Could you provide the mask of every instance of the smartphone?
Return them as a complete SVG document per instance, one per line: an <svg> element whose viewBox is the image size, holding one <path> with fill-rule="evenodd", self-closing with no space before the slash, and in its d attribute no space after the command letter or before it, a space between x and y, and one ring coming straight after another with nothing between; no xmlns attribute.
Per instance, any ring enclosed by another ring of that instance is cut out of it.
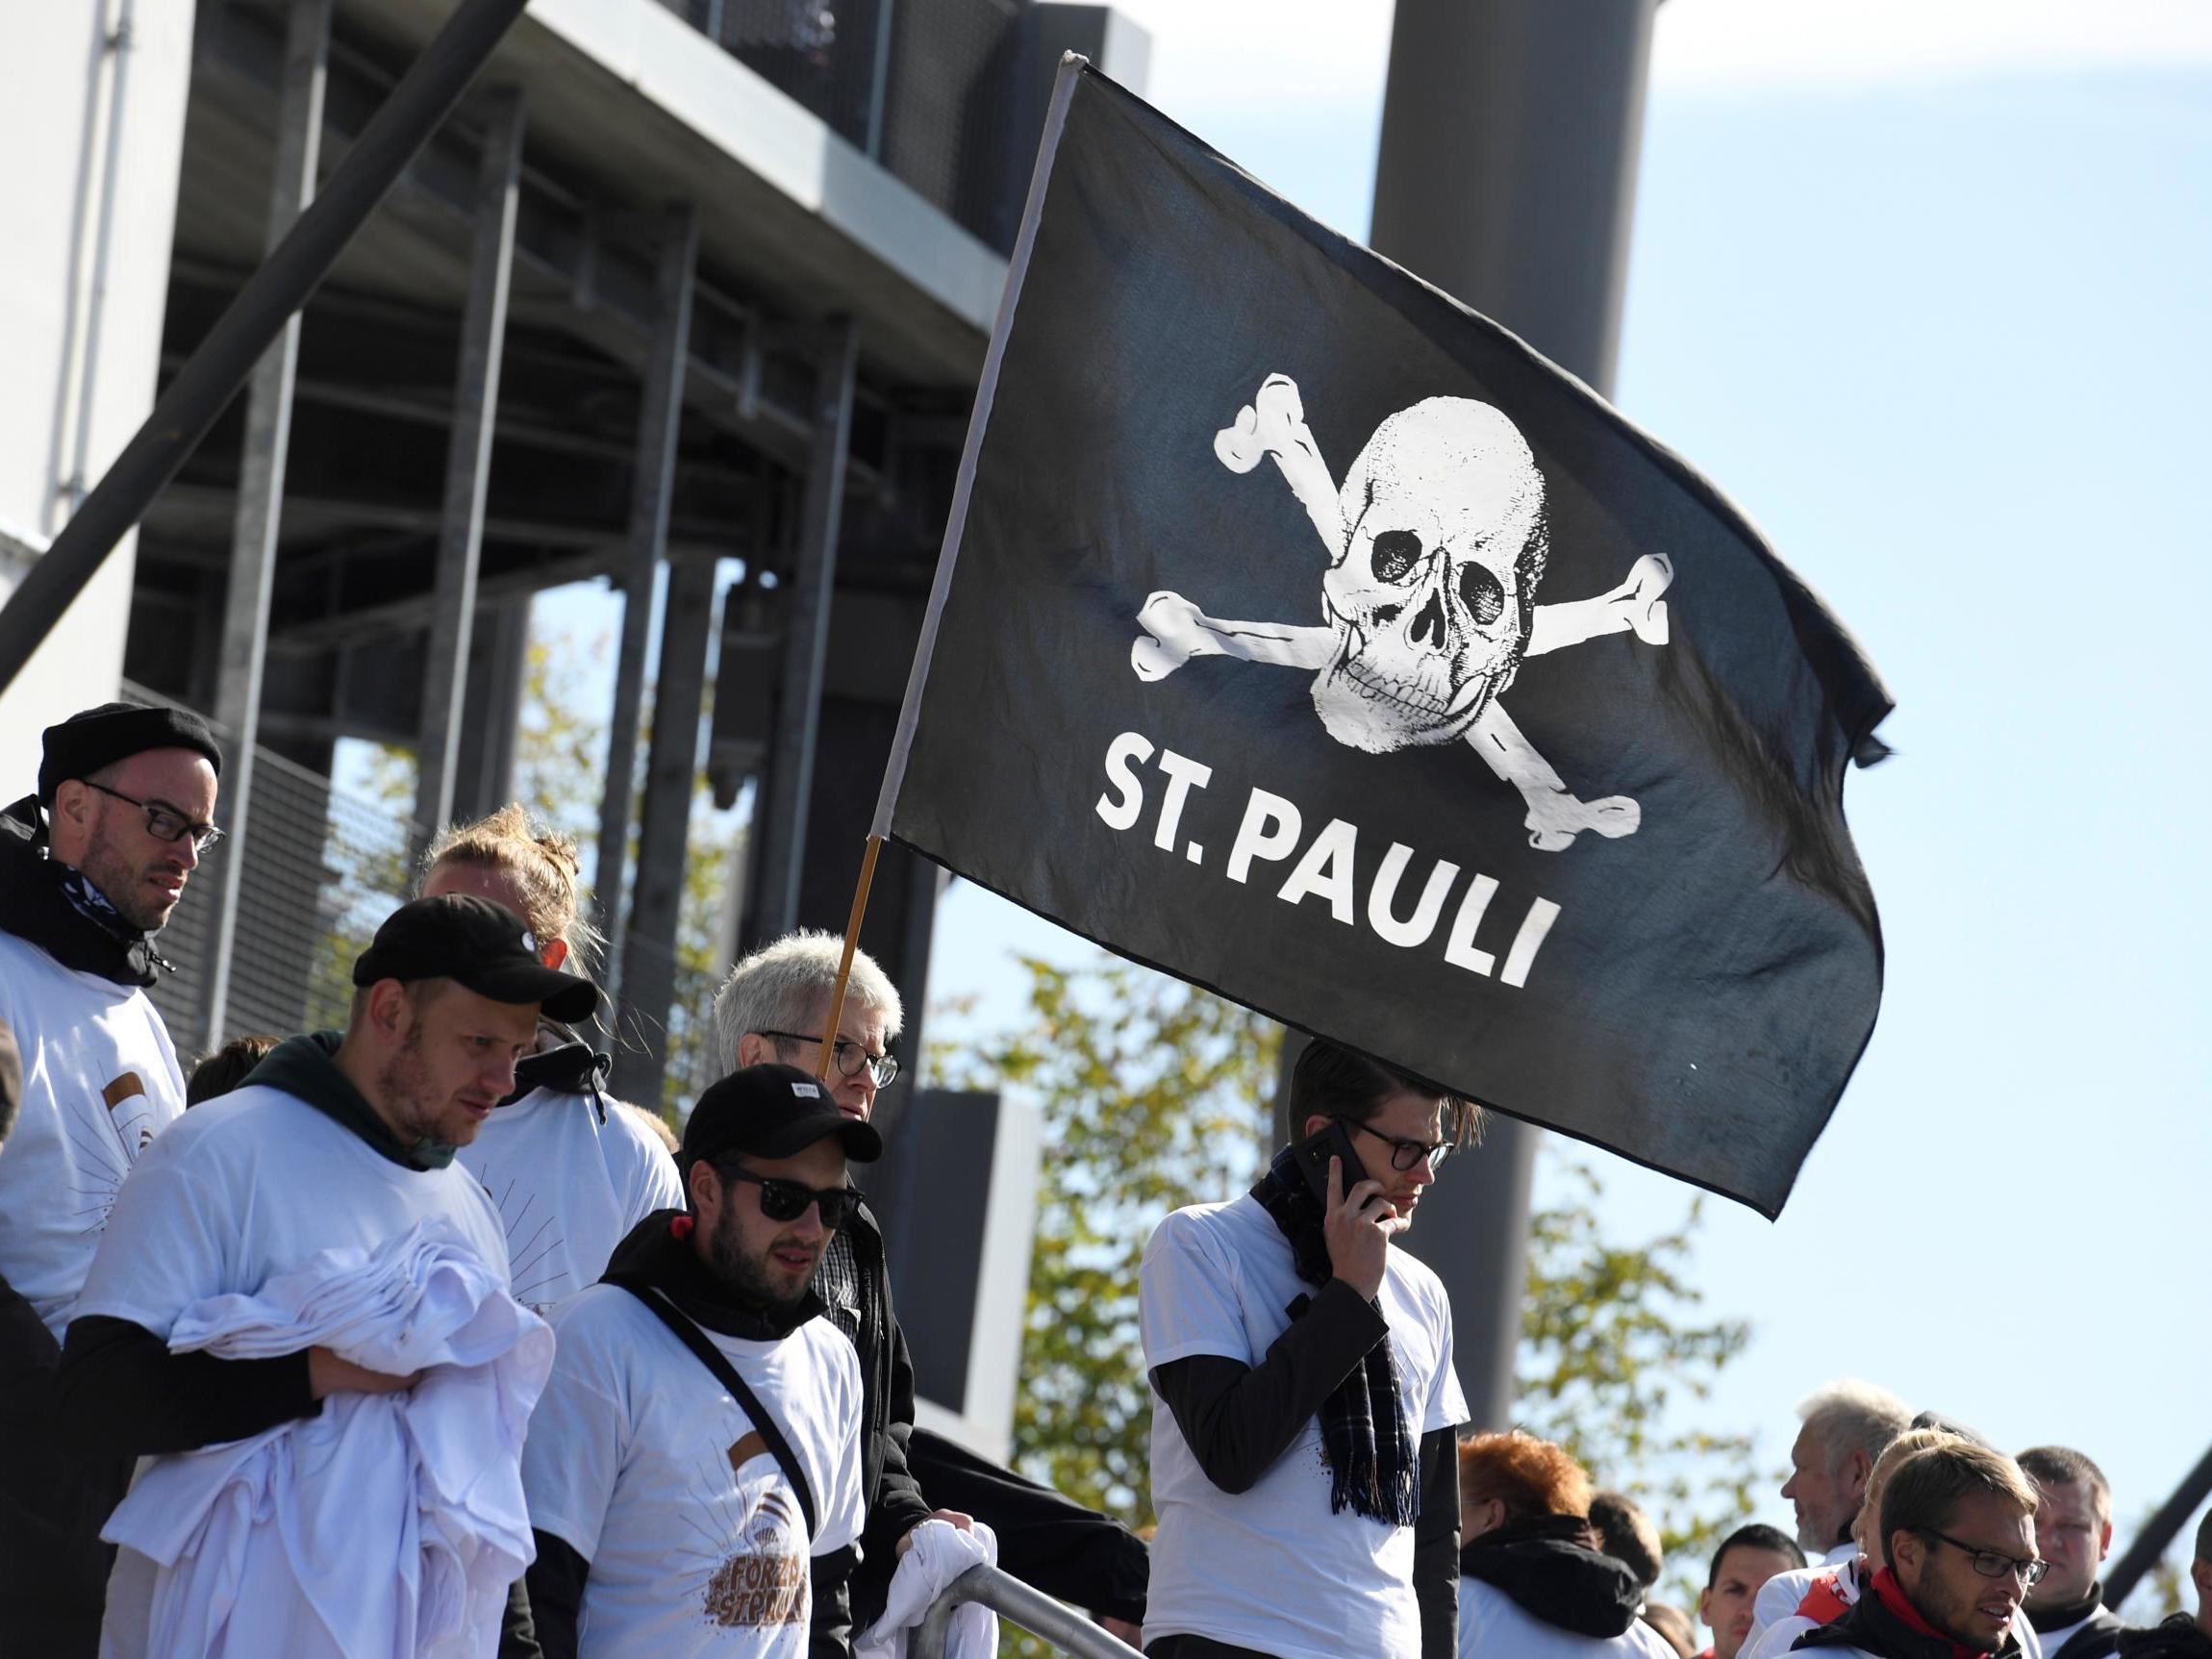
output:
<svg viewBox="0 0 2212 1659"><path fill-rule="evenodd" d="M1329 1166L1332 1157L1341 1161L1341 1191L1347 1192L1357 1183L1368 1178L1355 1150L1351 1132L1341 1120L1331 1119L1324 1128L1299 1144L1297 1158L1314 1194L1325 1209L1328 1202Z"/></svg>

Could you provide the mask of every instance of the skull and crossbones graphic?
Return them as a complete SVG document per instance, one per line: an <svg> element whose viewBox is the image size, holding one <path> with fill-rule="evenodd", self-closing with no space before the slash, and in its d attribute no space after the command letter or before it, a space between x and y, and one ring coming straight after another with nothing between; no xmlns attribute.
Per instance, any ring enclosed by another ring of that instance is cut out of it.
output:
<svg viewBox="0 0 2212 1659"><path fill-rule="evenodd" d="M1533 601L1548 554L1544 479L1522 436L1497 409L1468 398L1430 397L1387 416L1372 434L1339 490L1307 425L1295 382L1272 373L1214 443L1215 455L1232 473L1247 474L1270 455L1328 549L1320 626L1216 620L1177 592L1153 591L1137 615L1145 634L1132 644L1132 666L1142 680L1158 681L1196 656L1217 655L1316 671L1311 694L1323 726L1334 740L1373 754L1464 739L1524 799L1531 846L1560 852L1584 829L1613 839L1637 831L1641 807L1628 796L1578 799L1498 703L1524 659L1623 631L1651 645L1666 644L1672 564L1662 553L1637 558L1621 586L1598 596L1539 606Z"/></svg>

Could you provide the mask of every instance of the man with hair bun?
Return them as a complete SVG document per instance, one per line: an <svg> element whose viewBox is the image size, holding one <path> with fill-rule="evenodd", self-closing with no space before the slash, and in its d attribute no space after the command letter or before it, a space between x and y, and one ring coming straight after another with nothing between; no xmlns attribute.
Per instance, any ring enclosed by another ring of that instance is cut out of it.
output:
<svg viewBox="0 0 2212 1659"><path fill-rule="evenodd" d="M541 1313L601 1277L616 1245L646 1215L682 1205L684 1194L672 1155L641 1119L604 1092L612 1061L576 1029L542 1016L531 1050L516 1066L515 1087L459 1158L497 1204L506 1228L516 1297ZM470 894L503 906L523 919L531 945L547 968L582 970L601 943L585 917L578 882L580 867L574 841L535 822L520 804L511 804L478 821L447 828L426 852L421 895Z"/></svg>
<svg viewBox="0 0 2212 1659"><path fill-rule="evenodd" d="M1819 1659L1864 1655L1869 1659L2014 1659L2023 1652L2014 1625L2027 1592L2044 1576L2048 1567L2036 1553L2034 1524L2039 1496L2012 1459L1988 1447L1953 1437L1899 1462L1880 1493L1879 1539L1887 1558L1855 1602L1835 1620L1799 1637L1792 1651L1816 1653Z"/></svg>
<svg viewBox="0 0 2212 1659"><path fill-rule="evenodd" d="M2041 1499L2036 1518L2037 1547L2051 1569L2026 1597L2026 1613L2049 1659L2100 1659L2114 1650L2124 1625L2117 1616L2103 1606L2099 1569L2109 1553L2112 1537L2110 1486L2099 1468L2082 1452L2060 1445L2040 1445L2020 1453L2016 1461L2035 1485Z"/></svg>
<svg viewBox="0 0 2212 1659"><path fill-rule="evenodd" d="M1647 1659L1670 1659L1676 1648L1639 1615L1645 1589L1633 1568L1602 1549L1600 1536L1588 1519L1593 1494L1588 1476L1565 1447L1520 1431L1479 1433L1461 1442L1458 1450L1461 1523L1458 1654L1464 1659L1538 1659L1636 1655Z"/></svg>
<svg viewBox="0 0 2212 1659"><path fill-rule="evenodd" d="M74 1659L96 1649L109 1554L97 1534L131 1478L128 1459L74 1459L63 1453L53 1421L60 1345L124 1176L185 1107L185 1083L167 1028L145 993L170 966L155 946L201 859L221 837L214 822L222 756L207 725L188 711L110 703L78 714L45 730L36 792L0 812L0 1018L19 1047L22 1088L18 1119L0 1164L0 1653Z"/></svg>

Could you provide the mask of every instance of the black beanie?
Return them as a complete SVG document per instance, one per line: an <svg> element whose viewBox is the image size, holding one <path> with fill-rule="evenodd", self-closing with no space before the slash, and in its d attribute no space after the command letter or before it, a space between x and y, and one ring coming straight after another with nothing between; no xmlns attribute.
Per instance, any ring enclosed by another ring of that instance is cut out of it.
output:
<svg viewBox="0 0 2212 1659"><path fill-rule="evenodd" d="M38 800L51 806L62 781L80 780L118 761L147 750L174 747L193 750L207 758L219 777L223 759L207 722L189 711L113 702L79 713L43 732L43 757L38 779Z"/></svg>

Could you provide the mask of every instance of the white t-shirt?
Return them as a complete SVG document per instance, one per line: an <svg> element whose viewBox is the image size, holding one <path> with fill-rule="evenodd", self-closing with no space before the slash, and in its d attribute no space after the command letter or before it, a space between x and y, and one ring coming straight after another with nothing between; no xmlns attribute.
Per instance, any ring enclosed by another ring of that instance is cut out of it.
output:
<svg viewBox="0 0 2212 1659"><path fill-rule="evenodd" d="M1345 1510L1332 1514L1318 1415L1248 1492L1231 1496L1214 1485L1199 1467L1166 1403L1155 1393L1151 1440L1152 1498L1159 1522L1152 1552L1144 1637L1191 1633L1289 1659L1340 1659L1347 1653L1419 1653L1420 1621L1413 1589L1414 1533ZM1314 1289L1296 1277L1290 1246L1260 1203L1247 1194L1227 1203L1188 1207L1166 1218L1146 1245L1141 1271L1141 1326L1147 1370L1195 1354L1217 1355L1256 1367L1291 1322L1286 1307ZM1466 1421L1468 1411L1454 1371L1448 1296L1433 1269L1401 1250L1391 1249L1379 1300L1390 1333L1407 1423L1415 1438Z"/></svg>
<svg viewBox="0 0 2212 1659"><path fill-rule="evenodd" d="M685 1199L673 1160L646 1127L610 1099L603 1123L598 1104L587 1096L540 1089L493 1112L457 1160L477 1177L499 1209L506 1229L515 1297L541 1313L602 1276L614 1248L634 1225L654 1210L684 1207Z"/></svg>
<svg viewBox="0 0 2212 1659"><path fill-rule="evenodd" d="M75 1312L129 1320L166 1341L179 1315L193 1303L220 1294L258 1294L272 1276L305 1267L319 1251L346 1245L372 1250L423 1221L443 1217L504 1282L509 1274L505 1239L496 1211L476 1179L457 1165L422 1171L394 1163L315 1106L271 1086L249 1086L197 1107L162 1136L139 1163L116 1202Z"/></svg>
<svg viewBox="0 0 2212 1659"><path fill-rule="evenodd" d="M552 1375L531 1420L522 1465L533 1528L563 1538L591 1564L578 1626L582 1659L744 1655L748 1659L804 1659L812 1608L808 1557L838 1551L859 1536L865 1518L860 1459L863 1384L853 1345L826 1319L812 1319L779 1341L753 1341L705 1333L775 1416L805 1472L821 1527L810 1546L798 1498L747 1416L702 1363L630 1291L594 1285L570 1297L553 1317L557 1346Z"/></svg>
<svg viewBox="0 0 2212 1659"><path fill-rule="evenodd" d="M1561 1629L1525 1611L1500 1587L1465 1575L1459 1581L1458 1659L1676 1659L1675 1649L1642 1619L1633 1620L1621 1636L1594 1637Z"/></svg>
<svg viewBox="0 0 2212 1659"><path fill-rule="evenodd" d="M63 1336L123 1180L156 1135L183 1114L185 1084L171 1041L160 1015L140 989L64 968L42 948L17 936L0 933L0 1018L13 1030L20 1051L25 1089L17 1126L0 1150L0 1275L27 1299L58 1340Z"/></svg>

